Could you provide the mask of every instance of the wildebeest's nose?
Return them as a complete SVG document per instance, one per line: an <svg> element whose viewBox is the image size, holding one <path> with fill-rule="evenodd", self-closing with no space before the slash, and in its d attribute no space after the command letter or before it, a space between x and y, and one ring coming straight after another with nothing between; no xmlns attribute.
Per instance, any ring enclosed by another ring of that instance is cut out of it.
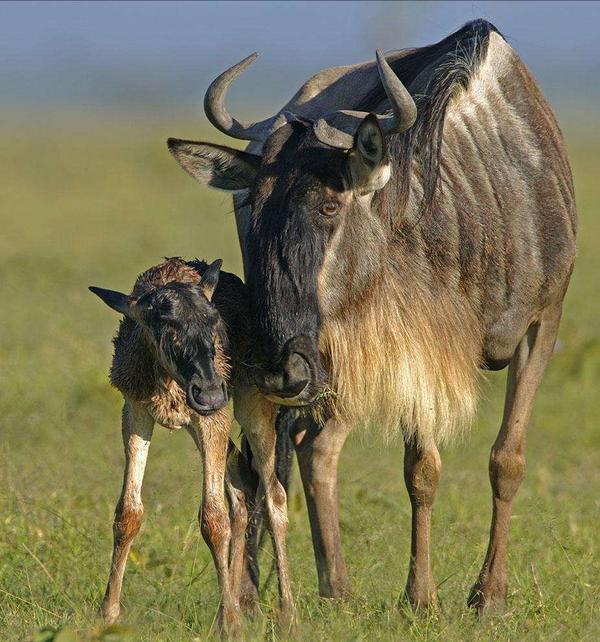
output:
<svg viewBox="0 0 600 642"><path fill-rule="evenodd" d="M206 383L197 378L193 378L190 382L186 391L187 403L192 409L202 415L210 414L224 407L227 403L228 399L227 388L225 382L221 380L213 382Z"/></svg>
<svg viewBox="0 0 600 642"><path fill-rule="evenodd" d="M312 345L306 337L297 337L287 342L283 350L281 359L277 367L271 371L259 373L256 378L257 385L263 394L268 395L284 402L293 399L295 403L301 404L309 402L313 399L304 399L314 377L315 368L313 366Z"/></svg>
<svg viewBox="0 0 600 642"><path fill-rule="evenodd" d="M261 387L270 394L274 394L282 398L289 397L295 397L304 390L310 381L310 369L308 363L304 357L297 353L292 353L278 371L266 373L262 376Z"/></svg>

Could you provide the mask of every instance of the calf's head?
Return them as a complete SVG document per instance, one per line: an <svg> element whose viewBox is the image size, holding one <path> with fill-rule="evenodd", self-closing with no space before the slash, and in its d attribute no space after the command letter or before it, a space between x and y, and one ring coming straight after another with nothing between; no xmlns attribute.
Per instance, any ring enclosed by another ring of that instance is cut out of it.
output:
<svg viewBox="0 0 600 642"><path fill-rule="evenodd" d="M110 307L138 324L143 330L144 335L156 358L166 373L185 391L188 405L199 414L206 415L222 408L228 401L227 385L221 368L217 362L219 346L225 346L227 341L225 327L220 315L211 301L218 282L221 260L217 260L207 268L198 284L186 283L175 281L156 288L138 297L91 286L90 290L99 297Z"/></svg>
<svg viewBox="0 0 600 642"><path fill-rule="evenodd" d="M241 192L241 207L248 208L249 225L243 240L246 258L246 276L254 308L258 368L255 377L259 389L275 402L290 405L304 405L316 400L328 381L319 350L320 330L324 321L333 319L364 296L371 283L379 276L388 234L378 210L378 194L390 179L391 169L386 146L386 135L408 129L417 117L414 101L378 52L379 73L392 107L392 114L380 115L343 111L312 121L285 113L261 123L243 125L226 113L223 96L229 84L253 58L246 59L220 76L210 87L204 105L212 123L230 135L263 142L261 156L207 143L169 139L168 148L182 167L199 182L231 192Z"/></svg>

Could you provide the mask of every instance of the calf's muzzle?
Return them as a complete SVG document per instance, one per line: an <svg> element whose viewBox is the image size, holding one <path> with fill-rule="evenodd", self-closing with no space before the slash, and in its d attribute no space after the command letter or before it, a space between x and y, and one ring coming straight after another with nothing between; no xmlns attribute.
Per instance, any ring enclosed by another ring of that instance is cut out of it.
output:
<svg viewBox="0 0 600 642"><path fill-rule="evenodd" d="M193 410L202 415L208 415L224 407L228 401L227 387L225 382L219 378L209 382L204 381L198 377L193 377L188 385L186 392L186 397L187 403Z"/></svg>

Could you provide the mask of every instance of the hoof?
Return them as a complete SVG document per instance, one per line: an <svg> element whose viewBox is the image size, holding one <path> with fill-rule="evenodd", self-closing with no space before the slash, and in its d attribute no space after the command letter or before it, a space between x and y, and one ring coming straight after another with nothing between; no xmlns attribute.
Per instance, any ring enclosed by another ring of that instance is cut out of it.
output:
<svg viewBox="0 0 600 642"><path fill-rule="evenodd" d="M436 591L429 594L416 595L405 592L404 596L404 600L414 612L426 612L424 611L434 612L439 611L440 607Z"/></svg>
<svg viewBox="0 0 600 642"><path fill-rule="evenodd" d="M506 605L507 585L503 582L494 582L489 580L485 582L478 580L472 588L469 595L467 602L468 607L474 609L479 615L502 612Z"/></svg>
<svg viewBox="0 0 600 642"><path fill-rule="evenodd" d="M111 625L115 623L119 617L120 613L120 604L109 604L103 603L100 610L100 614L102 618L107 625Z"/></svg>
<svg viewBox="0 0 600 642"><path fill-rule="evenodd" d="M319 595L321 598L335 600L344 600L353 598L354 594L351 584L347 581L340 582L319 587Z"/></svg>
<svg viewBox="0 0 600 642"><path fill-rule="evenodd" d="M404 593L404 598L414 612L423 611L435 611L439 610L439 602L436 587L434 581L426 582L413 582L409 580Z"/></svg>
<svg viewBox="0 0 600 642"><path fill-rule="evenodd" d="M235 639L239 638L242 628L242 617L239 609L229 609L225 610L221 609L219 613L219 629L222 638L229 639Z"/></svg>
<svg viewBox="0 0 600 642"><path fill-rule="evenodd" d="M255 590L256 589L244 592L239 596L240 607L244 614L251 619L255 619L261 615L261 610L257 591Z"/></svg>
<svg viewBox="0 0 600 642"><path fill-rule="evenodd" d="M294 605L287 605L279 608L277 615L277 628L280 635L285 636L289 634L296 625L298 620L296 610Z"/></svg>
<svg viewBox="0 0 600 642"><path fill-rule="evenodd" d="M238 591L238 598L240 607L244 614L251 619L253 619L261 615L258 587L258 581L257 576L255 573L256 580L252 580L253 574L249 573L246 568L247 572L242 576L240 585Z"/></svg>

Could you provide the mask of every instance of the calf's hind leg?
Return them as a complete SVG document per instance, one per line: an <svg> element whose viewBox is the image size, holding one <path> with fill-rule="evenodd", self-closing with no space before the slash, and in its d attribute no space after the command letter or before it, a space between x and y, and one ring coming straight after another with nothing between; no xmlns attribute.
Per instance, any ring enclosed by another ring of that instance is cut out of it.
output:
<svg viewBox="0 0 600 642"><path fill-rule="evenodd" d="M120 614L120 597L127 558L131 545L141 526L143 511L141 495L142 484L154 423L151 417L141 405L126 400L123 408L122 423L122 434L126 460L122 492L116 507L113 528L114 541L111 568L108 582L101 609L102 616L109 623L113 623Z"/></svg>
<svg viewBox="0 0 600 642"><path fill-rule="evenodd" d="M503 604L506 598L507 588L506 562L509 526L513 499L524 476L526 428L531 412L535 394L553 350L560 319L560 307L548 312L536 325L532 325L519 344L509 366L504 413L501 428L491 451L489 466L489 473L493 494L493 511L488 550L479 576L469 595L468 605L482 612L485 607Z"/></svg>
<svg viewBox="0 0 600 642"><path fill-rule="evenodd" d="M243 453L239 451L230 442L230 452L228 460L228 472L226 480L226 489L230 505L231 536L230 559L229 563L231 587L239 601L241 609L252 616L258 614L259 610L258 583L255 579L255 559L250 557L255 549L249 541L253 533L253 529L250 523L250 518L256 521L252 513L258 485L258 478L251 470L250 465ZM252 540L256 543L256 536Z"/></svg>

